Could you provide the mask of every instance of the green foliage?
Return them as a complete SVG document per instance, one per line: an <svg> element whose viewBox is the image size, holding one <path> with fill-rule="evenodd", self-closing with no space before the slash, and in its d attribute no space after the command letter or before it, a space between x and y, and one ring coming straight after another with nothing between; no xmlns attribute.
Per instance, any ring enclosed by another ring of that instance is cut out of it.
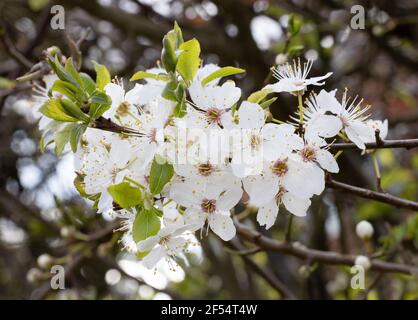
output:
<svg viewBox="0 0 418 320"><path fill-rule="evenodd" d="M210 82L219 78L220 78L233 75L238 74L245 72L245 70L240 68L237 68L229 66L228 67L224 67L220 69L215 71L203 79L201 83L204 86L208 84Z"/></svg>
<svg viewBox="0 0 418 320"><path fill-rule="evenodd" d="M252 103L259 103L265 99L272 91L268 89L263 89L252 93L248 98L247 101L251 102Z"/></svg>
<svg viewBox="0 0 418 320"><path fill-rule="evenodd" d="M113 199L119 206L123 208L127 208L134 207L142 203L141 191L137 188L132 186L127 182L122 182L122 183L108 187L108 191L111 195Z"/></svg>
<svg viewBox="0 0 418 320"><path fill-rule="evenodd" d="M79 119L71 114L67 112L67 110L62 103L62 100L60 99L51 98L42 105L40 109L40 112L44 115L48 117L57 121L66 122L75 122L79 121Z"/></svg>
<svg viewBox="0 0 418 320"><path fill-rule="evenodd" d="M289 34L291 37L296 36L299 32L302 26L302 21L293 15L290 15L288 21L288 30Z"/></svg>
<svg viewBox="0 0 418 320"><path fill-rule="evenodd" d="M174 169L172 165L162 159L159 159L157 155L153 161L151 166L150 175L149 181L150 181L149 187L151 194L155 195L160 193L164 187L171 179L174 173Z"/></svg>
<svg viewBox="0 0 418 320"><path fill-rule="evenodd" d="M159 217L157 214L158 209L153 208L149 210L143 209L137 214L133 226L133 238L135 242L139 242L157 234L159 232L161 225Z"/></svg>
<svg viewBox="0 0 418 320"><path fill-rule="evenodd" d="M129 79L132 81L140 80L145 79L152 79L162 81L168 81L169 79L169 77L165 74L156 74L148 72L142 71L138 71Z"/></svg>
<svg viewBox="0 0 418 320"><path fill-rule="evenodd" d="M96 81L97 87L99 90L103 90L106 85L111 82L111 77L110 73L107 68L107 67L94 61L93 62L96 73Z"/></svg>
<svg viewBox="0 0 418 320"><path fill-rule="evenodd" d="M163 48L161 56L161 60L163 65L167 72L173 72L176 70L177 58L176 52L180 46L183 42L183 38L181 30L177 24L178 23L174 23L174 28L165 35L163 39Z"/></svg>
<svg viewBox="0 0 418 320"><path fill-rule="evenodd" d="M200 57L199 59L201 48L200 50L200 45L197 39L193 38L193 39L183 43L179 46L179 50L181 50L176 66L176 70L182 77L186 81L191 81L194 77L200 65Z"/></svg>

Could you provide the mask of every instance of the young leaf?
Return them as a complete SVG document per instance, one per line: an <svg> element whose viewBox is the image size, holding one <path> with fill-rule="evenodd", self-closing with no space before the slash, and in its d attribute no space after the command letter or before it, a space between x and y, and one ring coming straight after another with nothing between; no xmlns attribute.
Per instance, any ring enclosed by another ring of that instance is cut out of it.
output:
<svg viewBox="0 0 418 320"><path fill-rule="evenodd" d="M191 81L194 77L200 65L200 44L195 38L181 44L179 48L182 51L179 56L177 62L176 69L180 74L183 78L185 80Z"/></svg>
<svg viewBox="0 0 418 320"><path fill-rule="evenodd" d="M65 146L69 141L71 132L73 129L77 124L75 123L69 123L64 126L58 130L54 133L55 150L56 156L60 156Z"/></svg>
<svg viewBox="0 0 418 320"><path fill-rule="evenodd" d="M70 75L73 80L81 86L82 86L82 82L80 76L80 75L74 65L72 58L70 58L72 57L68 58L65 64L65 71Z"/></svg>
<svg viewBox="0 0 418 320"><path fill-rule="evenodd" d="M77 99L77 95L81 93L80 92L78 88L72 84L58 79L54 83L51 89L52 91L61 93L62 94L67 97L72 99L75 100Z"/></svg>
<svg viewBox="0 0 418 320"><path fill-rule="evenodd" d="M90 106L89 112L89 116L93 119L96 119L103 115L110 107L111 106L110 104L106 104L92 103Z"/></svg>
<svg viewBox="0 0 418 320"><path fill-rule="evenodd" d="M99 90L103 90L106 85L111 82L111 76L108 70L105 65L100 64L94 61L93 62L96 73L96 83Z"/></svg>
<svg viewBox="0 0 418 320"><path fill-rule="evenodd" d="M160 219L153 210L148 210L142 209L137 215L134 221L132 232L134 241L137 242L144 240L150 237L155 235L159 232L161 225Z"/></svg>
<svg viewBox="0 0 418 320"><path fill-rule="evenodd" d="M167 162L163 163L159 163L162 161L157 161L157 157L155 157L152 163L150 171L150 182L149 186L150 192L154 195L159 194L162 190L165 185L170 181L174 173L173 166Z"/></svg>
<svg viewBox="0 0 418 320"><path fill-rule="evenodd" d="M75 122L79 121L77 118L69 114L68 113L61 103L60 99L52 98L51 98L44 103L40 109L41 113L49 118L53 119L57 121L66 122Z"/></svg>
<svg viewBox="0 0 418 320"><path fill-rule="evenodd" d="M68 99L61 99L60 101L62 106L66 113L67 114L82 121L87 122L91 119L75 104L70 100Z"/></svg>
<svg viewBox="0 0 418 320"><path fill-rule="evenodd" d="M203 86L204 86L210 82L219 78L232 75L239 74L245 72L245 70L240 68L230 67L231 66L227 67L224 67L220 69L215 71L203 79L201 83L202 85Z"/></svg>
<svg viewBox="0 0 418 320"><path fill-rule="evenodd" d="M75 153L77 150L78 145L81 138L83 134L86 130L88 126L85 124L77 124L77 125L73 127L70 133L70 145L73 152Z"/></svg>
<svg viewBox="0 0 418 320"><path fill-rule="evenodd" d="M141 191L137 188L132 186L127 182L122 182L122 183L108 187L108 191L111 195L113 199L119 206L123 208L127 208L134 207L142 202Z"/></svg>
<svg viewBox="0 0 418 320"><path fill-rule="evenodd" d="M272 103L274 103L277 99L277 97L274 97L261 103L260 106L264 109L268 109Z"/></svg>
<svg viewBox="0 0 418 320"><path fill-rule="evenodd" d="M81 86L83 89L86 95L89 96L96 92L96 84L94 81L88 74L84 73L80 73L81 82Z"/></svg>
<svg viewBox="0 0 418 320"><path fill-rule="evenodd" d="M268 89L267 89L263 89L252 93L248 98L247 101L253 103L259 103L264 99L265 99L267 95L268 95L273 91Z"/></svg>
<svg viewBox="0 0 418 320"><path fill-rule="evenodd" d="M156 74L148 72L142 71L137 71L130 79L130 81L133 81L145 79L151 79L163 81L168 81L169 79L168 75L164 74Z"/></svg>
<svg viewBox="0 0 418 320"><path fill-rule="evenodd" d="M174 101L177 102L176 90L178 85L176 81L169 81L164 88L162 93L162 97L168 100Z"/></svg>

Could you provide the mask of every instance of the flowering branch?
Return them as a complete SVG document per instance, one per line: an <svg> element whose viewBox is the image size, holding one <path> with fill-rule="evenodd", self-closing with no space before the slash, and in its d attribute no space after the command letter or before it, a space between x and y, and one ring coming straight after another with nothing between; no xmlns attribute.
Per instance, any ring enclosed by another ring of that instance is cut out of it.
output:
<svg viewBox="0 0 418 320"><path fill-rule="evenodd" d="M238 234L247 241L254 243L265 250L274 251L293 256L313 262L318 262L331 265L340 265L353 266L355 263L356 256L352 255L345 255L334 252L322 251L308 248L297 242L279 242L264 236L260 233L235 220L235 224ZM412 275L418 274L418 268L413 266L405 265L397 263L386 262L381 260L371 259L371 269L375 271L387 273L400 273Z"/></svg>
<svg viewBox="0 0 418 320"><path fill-rule="evenodd" d="M410 200L400 198L392 195L385 192L378 192L354 186L347 184L341 182L335 181L328 175L326 182L326 187L341 190L349 193L357 195L363 198L375 200L380 202L385 203L392 205L396 207L400 207L410 209L416 211L418 210L418 203Z"/></svg>
<svg viewBox="0 0 418 320"><path fill-rule="evenodd" d="M379 142L373 142L365 143L366 149L377 149L398 148L402 148L409 149L413 148L418 147L418 139L403 139L401 140L382 140ZM329 146L329 150L336 151L343 150L358 149L355 143L335 143Z"/></svg>

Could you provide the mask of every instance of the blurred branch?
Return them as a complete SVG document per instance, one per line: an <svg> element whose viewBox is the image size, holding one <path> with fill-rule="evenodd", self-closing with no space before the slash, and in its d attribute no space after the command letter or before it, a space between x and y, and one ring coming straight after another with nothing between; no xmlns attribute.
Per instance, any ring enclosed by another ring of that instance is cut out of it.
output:
<svg viewBox="0 0 418 320"><path fill-rule="evenodd" d="M21 65L29 70L32 66L32 62L30 61L20 52L18 50L14 45L9 37L6 32L4 28L0 30L0 42L5 49L5 50L9 55L12 58Z"/></svg>
<svg viewBox="0 0 418 320"><path fill-rule="evenodd" d="M334 252L317 250L308 248L297 242L287 243L289 242L279 242L269 238L237 221L235 221L237 232L242 238L257 245L265 250L269 250L279 252L313 262L318 262L331 265L340 265L353 266L355 262L356 256L352 255L345 255ZM375 271L399 273L411 275L418 275L418 267L396 263L387 262L380 260L371 259L371 269Z"/></svg>
<svg viewBox="0 0 418 320"><path fill-rule="evenodd" d="M403 140L382 140L379 142L375 142L365 143L366 149L375 149L396 148L402 148L409 149L413 148L418 147L418 139L405 139ZM354 149L361 150L353 143L335 143L330 145L329 150L337 151L341 150L345 150Z"/></svg>
<svg viewBox="0 0 418 320"><path fill-rule="evenodd" d="M363 198L369 199L392 205L396 207L400 207L417 211L418 209L418 203L410 200L400 198L392 195L385 192L378 192L354 186L333 180L329 174L326 180L326 186L329 188L341 190L347 193L354 194Z"/></svg>
<svg viewBox="0 0 418 320"><path fill-rule="evenodd" d="M292 300L297 299L293 292L291 292L289 288L282 282L268 269L264 269L254 262L252 259L245 255L241 255L244 262L257 274L261 277L271 286L278 291L282 298L288 300ZM225 242L226 246L233 249L237 251L245 251L245 249L241 246L235 243L229 242Z"/></svg>

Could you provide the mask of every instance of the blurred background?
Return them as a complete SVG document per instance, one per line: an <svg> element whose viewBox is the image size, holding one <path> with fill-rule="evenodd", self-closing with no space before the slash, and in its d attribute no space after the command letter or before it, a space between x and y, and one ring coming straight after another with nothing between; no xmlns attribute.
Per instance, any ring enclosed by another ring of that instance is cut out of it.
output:
<svg viewBox="0 0 418 320"><path fill-rule="evenodd" d="M111 231L119 226L115 220L96 214L73 188L74 173L71 153L56 159L51 150L41 154L38 145L40 137L29 83L19 83L14 80L29 71L32 65L38 62L43 50L53 45L59 46L67 57L71 52L68 39L83 40L80 44L85 72L94 74L91 59L107 65L114 76L129 77L137 70L154 67L160 55L162 37L177 20L187 38L196 37L201 42L204 62L243 67L248 72L237 80L245 96L272 81L269 66L297 57L315 60L312 75L322 75L331 70L334 74L327 80L326 89L338 88L340 93L347 87L352 96L359 95L372 105L373 118L390 120L389 139L418 138L418 0L381 1L295 0L291 1L241 0L103 0L94 1L72 0L0 0L0 299L229 299L278 299L279 293L255 273L239 254L233 252L211 235L202 241L202 260L193 262L190 267L173 272L164 264L156 272L147 270L134 258L120 251L119 234ZM368 219L376 230L371 245L374 251L390 253L386 259L412 265L418 265L418 213L328 190L316 199L307 218L295 218L293 237L311 248L355 254L365 253L365 248L354 232L357 221ZM271 272L291 289L299 299L418 299L418 282L416 278L391 274L366 273L366 284L371 286L366 292L350 289L350 267L308 265L295 258L272 252L258 252L250 258ZM412 200L418 201L418 153L414 150L386 150L378 151L384 191ZM335 179L370 189L376 189L372 160L370 156L351 150L340 157L341 173ZM295 97L282 95L270 108L277 119L286 120L296 107ZM50 290L48 263L66 267L66 290ZM365 29L350 29L350 7L360 3L365 9ZM53 30L50 25L51 7L57 3L65 8L65 30ZM275 228L262 232L275 239L283 239L287 215L282 213ZM255 221L253 213L248 220Z"/></svg>

